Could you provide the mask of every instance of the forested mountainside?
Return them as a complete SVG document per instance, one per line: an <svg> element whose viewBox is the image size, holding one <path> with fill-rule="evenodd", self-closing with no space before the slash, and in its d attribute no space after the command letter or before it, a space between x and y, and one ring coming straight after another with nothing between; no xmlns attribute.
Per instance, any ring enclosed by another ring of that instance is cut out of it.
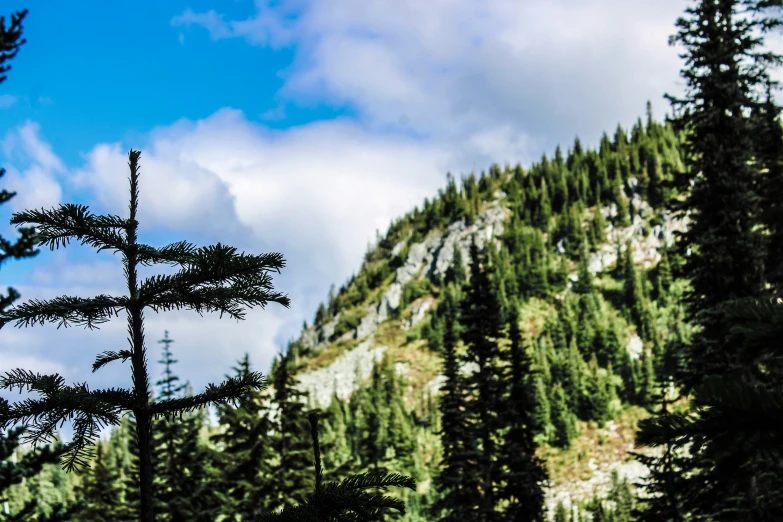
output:
<svg viewBox="0 0 783 522"><path fill-rule="evenodd" d="M529 358L530 370L520 380L531 393L531 428L550 477L547 504L552 515L559 502L597 507L591 497L612 495L618 512L627 512L633 500L622 474L638 477L640 464L629 464L636 420L644 417L667 370L669 347L689 336L680 302L685 283L673 276L681 260L668 248L688 220L671 216L664 203L678 197L668 181L683 168L680 141L670 123L655 122L648 106L646 122L639 119L629 131L618 126L612 138L604 134L596 151L584 148L578 138L564 155L560 148L529 167L492 165L486 173L455 179L449 174L444 190L395 222L367 255L357 273L319 307L313 321L270 368L270 388L254 395L244 408L220 407L218 427L208 424L204 415L187 416L184 425L158 421L154 444L162 520L216 520L301 501L312 488L310 433L304 413L308 406L324 409L325 477L378 467L415 477L419 491L402 493L408 510L404 520L431 520L428 510L443 497L443 483L435 479L443 455L441 435L445 415L438 406L447 382L443 367L450 354L463 357L461 376L495 372L497 386L512 386L510 338L515 337ZM131 520L136 497L134 481L138 452L130 435L133 419L127 419L103 445L91 470L82 475L66 474L52 465L11 491L11 512L32 496L41 499L45 507L91 497L110 520ZM465 342L481 324L494 329L499 350L491 363L469 360ZM168 343L164 340L164 379L157 384L160 396L171 397L188 393L178 383ZM85 510L77 520L98 520L96 511ZM247 357L235 368L238 375L251 370ZM481 292L475 289L477 269L487 284ZM469 317L469 310L482 310L480 317Z"/></svg>

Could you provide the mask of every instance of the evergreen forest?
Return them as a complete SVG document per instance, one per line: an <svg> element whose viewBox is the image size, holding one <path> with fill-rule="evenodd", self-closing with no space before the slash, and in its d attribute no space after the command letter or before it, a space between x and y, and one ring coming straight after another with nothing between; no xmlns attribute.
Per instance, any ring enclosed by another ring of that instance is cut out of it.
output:
<svg viewBox="0 0 783 522"><path fill-rule="evenodd" d="M143 332L143 309L220 312L241 320L247 308L290 304L273 286L273 275L286 267L282 254L246 254L226 245L197 247L185 241L157 248L136 242L135 204L145 194L141 152L129 152L131 217L97 216L79 204L13 214L19 238L0 240L0 261L36 256L38 249L67 247L69 239L122 255L130 296L65 297L28 303L13 288L0 298L0 328L31 327L45 322L88 327L127 316L130 347L98 354L92 371L122 360L133 374L134 389L97 390L19 368L0 376L0 388L39 395L13 403L0 398L0 521L94 521L397 520L409 522L612 522L783 521L783 300L783 126L771 76L782 57L764 49L764 38L783 24L781 0L693 0L674 24L671 43L682 46L683 98L666 95L673 111L659 119L648 106L630 128L616 127L591 148L577 138L528 165L492 165L480 173L446 177L445 186L379 235L352 278L332 290L299 336L278 353L270 368L259 368L248 353L226 372L226 381L198 392L178 370L177 331ZM10 61L24 59L24 11L0 22L0 86L6 79ZM181 267L175 275L140 279L134 267L158 263ZM74 423L74 440L64 443L55 436L63 419ZM148 361L160 368L161 380L149 382ZM3 190L0 205L15 195Z"/></svg>

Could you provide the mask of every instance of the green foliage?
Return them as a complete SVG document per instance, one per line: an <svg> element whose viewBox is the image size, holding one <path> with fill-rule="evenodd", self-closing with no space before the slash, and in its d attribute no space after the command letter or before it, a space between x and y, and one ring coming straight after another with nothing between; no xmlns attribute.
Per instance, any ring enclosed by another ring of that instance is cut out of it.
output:
<svg viewBox="0 0 783 522"><path fill-rule="evenodd" d="M252 391L239 407L224 405L218 406L218 419L222 429L211 437L220 450L213 455L222 472L213 485L216 494L220 499L221 511L229 517L246 519L268 503L267 494L268 486L263 485L271 471L272 453L267 436L274 431L269 405L269 391ZM249 356L246 354L234 369L236 377L240 378L252 372Z"/></svg>
<svg viewBox="0 0 783 522"><path fill-rule="evenodd" d="M303 503L295 506L287 505L278 512L264 514L254 518L255 522L293 522L306 521L325 522L329 521L360 522L383 521L387 511L392 508L404 515L405 507L403 502L381 493L391 487L401 487L416 491L415 479L394 473L377 470L353 476L341 481L323 483L323 469L318 436L318 414L312 411L308 416L311 429L315 469L313 493L309 494Z"/></svg>

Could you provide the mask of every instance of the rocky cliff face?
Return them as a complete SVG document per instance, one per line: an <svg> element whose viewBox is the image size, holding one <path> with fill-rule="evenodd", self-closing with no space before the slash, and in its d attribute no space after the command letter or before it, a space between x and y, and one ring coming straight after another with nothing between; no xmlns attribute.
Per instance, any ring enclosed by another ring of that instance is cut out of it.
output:
<svg viewBox="0 0 783 522"><path fill-rule="evenodd" d="M406 261L396 272L395 279L378 300L367 305L367 312L356 329L343 335L341 339L353 339L362 341L360 345L338 359L328 367L301 375L302 389L328 402L335 391L340 398L349 397L357 378L366 379L369 375L375 360L379 360L386 348L374 345L373 335L379 327L399 306L403 286L415 278L443 275L452 263L455 244L460 249L464 266L467 270L471 238L475 236L477 245L481 250L489 240L498 241L504 230L504 225L511 212L500 203L505 194L497 190L494 200L479 214L472 225L467 226L461 221L450 224L445 231L431 231L422 242L411 245ZM592 273L597 273L615 264L617 260L617 245L630 241L634 261L646 268L653 266L660 260L662 247L673 245L674 233L685 231L688 222L686 218L673 217L668 211L661 214L662 224L646 228L652 209L636 192L636 179L630 178L626 187L631 206L635 211L633 222L629 227L616 227L609 223L604 231L608 241L590 256L589 268ZM339 313L327 323L306 329L299 340L304 347L318 352L328 346L340 317ZM413 304L410 320L402 325L408 329L425 318L434 301L429 298ZM641 339L634 335L628 341L627 347L633 359L638 357L641 350ZM617 215L616 205L601 210L608 222ZM407 239L394 246L392 253L396 255L404 249ZM558 253L565 253L563 241L557 247ZM437 391L439 384L433 381L430 389ZM578 277L573 273L569 277L573 283Z"/></svg>
<svg viewBox="0 0 783 522"><path fill-rule="evenodd" d="M302 391L308 391L318 405L327 406L333 393L344 399L348 397L359 382L369 377L374 363L382 357L386 346L375 346L373 335L379 327L399 306L403 286L417 277L430 277L434 274L443 275L447 269L452 264L455 244L461 250L466 269L471 238L475 236L477 245L481 250L488 240L499 237L503 232L503 225L509 214L508 210L501 206L499 200L504 194L496 193L497 199L479 214L474 224L466 226L464 222L452 223L445 232L433 231L422 242L411 245L406 261L396 272L395 279L378 300L367 305L367 313L355 330L346 333L343 337L362 341L357 347L342 356L328 366L299 376ZM304 347L319 351L325 349L340 318L338 313L330 322L320 327L315 326L304 332L300 339ZM433 303L433 299L425 299L414 304L410 320L402 326L409 328L422 320ZM393 248L398 253L406 246L404 240Z"/></svg>

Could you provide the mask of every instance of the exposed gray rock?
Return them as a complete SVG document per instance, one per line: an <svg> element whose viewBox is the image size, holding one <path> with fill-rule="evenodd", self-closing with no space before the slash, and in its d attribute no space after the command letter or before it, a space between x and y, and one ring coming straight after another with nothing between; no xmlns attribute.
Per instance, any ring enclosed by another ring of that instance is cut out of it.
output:
<svg viewBox="0 0 783 522"><path fill-rule="evenodd" d="M637 334L633 334L627 343L626 348L629 354L632 359L637 360L641 355L643 348L643 343L641 339Z"/></svg>
<svg viewBox="0 0 783 522"><path fill-rule="evenodd" d="M370 376L375 363L379 361L386 350L387 346L374 346L374 339L370 338L361 343L355 348L345 353L328 366L323 368L299 375L297 378L299 382L298 388L304 392L308 392L315 404L321 408L329 407L333 393L342 399L348 398L360 382Z"/></svg>
<svg viewBox="0 0 783 522"><path fill-rule="evenodd" d="M315 348L318 343L318 335L314 326L312 326L301 333L300 342L305 349L309 350Z"/></svg>
<svg viewBox="0 0 783 522"><path fill-rule="evenodd" d="M565 238L561 238L555 246L555 250L558 255L561 255L565 253L565 244L566 240Z"/></svg>
<svg viewBox="0 0 783 522"><path fill-rule="evenodd" d="M599 496L605 496L610 492L612 472L616 471L620 479L626 479L633 488L633 484L640 482L649 474L649 469L638 461L630 458L609 463L597 463L592 459L587 463L592 472L590 479L579 481L569 481L563 484L554 484L546 490L546 499L545 503L549 519L552 520L558 502L562 502L568 510L574 502L578 503L591 499L595 493ZM636 451L651 455L660 455L662 451L630 447L629 450ZM607 435L610 435L617 430L617 425L611 420L606 426Z"/></svg>
<svg viewBox="0 0 783 522"><path fill-rule="evenodd" d="M392 257L393 256L397 256L403 249L407 243L407 239L406 239L399 241L393 248L391 252Z"/></svg>
<svg viewBox="0 0 783 522"><path fill-rule="evenodd" d="M415 303L412 307L410 320L402 325L403 329L407 330L411 328L425 317L427 311L431 308L434 303L434 299L429 299L425 298Z"/></svg>
<svg viewBox="0 0 783 522"><path fill-rule="evenodd" d="M410 364L406 362L395 362L394 364L395 372L399 375L407 375L409 372Z"/></svg>
<svg viewBox="0 0 783 522"><path fill-rule="evenodd" d="M330 338L334 335L334 332L340 318L341 312L338 312L332 320L322 326L319 333L318 338L319 344L328 343Z"/></svg>
<svg viewBox="0 0 783 522"><path fill-rule="evenodd" d="M368 305L366 314L352 333L344 335L345 338L364 339L371 335L399 306L403 286L415 278L425 275L429 276L436 274L442 276L453 261L454 244L461 250L464 268L468 267L470 238L475 236L478 249L483 249L487 241L494 238L497 245L497 239L504 231L503 225L510 211L500 206L499 201L494 201L478 214L474 223L470 227L461 221L450 224L445 231L433 231L428 234L424 241L411 245L405 263L397 269L394 280L378 301ZM319 328L313 327L302 334L301 341L309 348L317 350L327 343L334 332L339 316ZM396 244L392 253L399 254L407 243L407 239Z"/></svg>

